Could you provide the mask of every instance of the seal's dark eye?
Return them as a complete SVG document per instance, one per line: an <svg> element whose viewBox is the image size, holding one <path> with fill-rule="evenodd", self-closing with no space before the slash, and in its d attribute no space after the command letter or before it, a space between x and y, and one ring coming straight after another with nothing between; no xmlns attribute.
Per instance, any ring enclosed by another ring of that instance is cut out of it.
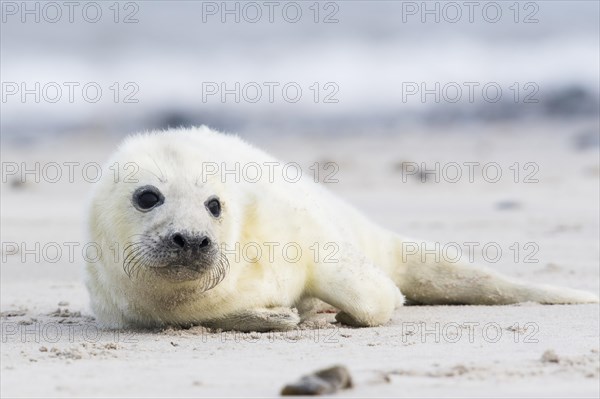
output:
<svg viewBox="0 0 600 399"><path fill-rule="evenodd" d="M137 197L137 202L140 207L144 209L148 209L152 207L158 203L159 202L159 198L155 193L151 192L145 192L143 193Z"/></svg>
<svg viewBox="0 0 600 399"><path fill-rule="evenodd" d="M144 186L139 188L134 192L132 200L133 204L138 210L143 211L148 211L161 204L164 202L164 197L156 187L148 185L150 186Z"/></svg>
<svg viewBox="0 0 600 399"><path fill-rule="evenodd" d="M212 197L214 198L210 198L205 202L205 206L214 217L219 217L221 213L221 206L220 201L216 198Z"/></svg>

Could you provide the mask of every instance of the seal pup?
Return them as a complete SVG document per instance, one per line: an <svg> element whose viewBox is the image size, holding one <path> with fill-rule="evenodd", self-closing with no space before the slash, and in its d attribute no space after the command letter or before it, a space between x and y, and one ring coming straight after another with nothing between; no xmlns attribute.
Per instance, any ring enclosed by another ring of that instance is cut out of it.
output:
<svg viewBox="0 0 600 399"><path fill-rule="evenodd" d="M441 258L433 260L418 251L408 258L407 245L411 241L374 224L356 210L307 177L296 179L274 171L279 161L235 136L223 134L204 127L139 134L127 138L104 168L102 177L94 189L89 213L90 239L100 247L99 258L86 264L85 273L92 309L101 325L108 328L139 328L197 324L229 330L252 331L284 330L293 328L310 313L315 302L322 301L338 309L336 320L351 326L376 326L388 322L395 308L409 301L422 304L468 304L499 305L530 301L548 304L597 303L598 297L590 293L569 289L521 282L487 269Z"/></svg>

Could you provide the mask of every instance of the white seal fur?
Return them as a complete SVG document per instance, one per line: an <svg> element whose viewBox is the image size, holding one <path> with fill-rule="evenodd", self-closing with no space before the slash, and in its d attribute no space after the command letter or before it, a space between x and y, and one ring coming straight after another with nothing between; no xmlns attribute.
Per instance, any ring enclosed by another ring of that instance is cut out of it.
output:
<svg viewBox="0 0 600 399"><path fill-rule="evenodd" d="M407 300L424 304L507 304L528 301L543 303L598 303L598 297L590 293L563 288L522 283L489 270L464 264L402 256L408 240L373 224L357 211L308 178L293 182L267 170L277 160L234 136L222 134L204 127L140 134L128 138L108 163L93 195L89 219L90 238L102 248L100 260L86 263L86 278L93 311L101 325L108 328L148 327L198 324L245 331L261 331L294 328L317 298L339 309L336 320L352 326L374 326L386 323L395 309ZM263 168L260 180L244 178L234 171L236 163L242 166L249 164ZM115 179L115 165L123 172ZM126 176L125 170L134 170L133 176ZM262 256L258 257L257 245L262 248ZM215 164L221 172L214 174Z"/></svg>

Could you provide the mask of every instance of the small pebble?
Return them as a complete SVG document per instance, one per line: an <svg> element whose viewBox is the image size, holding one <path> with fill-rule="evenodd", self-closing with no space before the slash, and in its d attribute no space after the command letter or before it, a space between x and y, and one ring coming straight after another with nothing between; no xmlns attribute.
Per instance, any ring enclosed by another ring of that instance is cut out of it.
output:
<svg viewBox="0 0 600 399"><path fill-rule="evenodd" d="M352 380L349 372L347 368L343 366L333 366L333 367L315 372L312 374L304 376L299 380L291 384L286 385L281 392L281 396L302 395L317 395L332 394L342 389L352 388Z"/></svg>
<svg viewBox="0 0 600 399"><path fill-rule="evenodd" d="M557 354L552 350L546 350L543 354L540 360L544 363L559 363L560 360Z"/></svg>

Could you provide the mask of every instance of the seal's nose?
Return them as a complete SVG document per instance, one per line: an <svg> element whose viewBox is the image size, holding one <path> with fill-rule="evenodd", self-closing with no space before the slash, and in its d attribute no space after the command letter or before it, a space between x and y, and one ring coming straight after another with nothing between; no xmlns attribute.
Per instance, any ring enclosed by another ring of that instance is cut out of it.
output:
<svg viewBox="0 0 600 399"><path fill-rule="evenodd" d="M184 232L176 232L170 235L170 242L173 247L178 249L189 250L197 249L204 250L210 247L211 241L209 237L205 235L192 235L188 233Z"/></svg>
<svg viewBox="0 0 600 399"><path fill-rule="evenodd" d="M200 238L199 248L203 249L209 247L211 243L210 239L208 237L204 236Z"/></svg>
<svg viewBox="0 0 600 399"><path fill-rule="evenodd" d="M171 242L177 247L183 249L187 246L187 242L181 233L173 233L171 237Z"/></svg>

